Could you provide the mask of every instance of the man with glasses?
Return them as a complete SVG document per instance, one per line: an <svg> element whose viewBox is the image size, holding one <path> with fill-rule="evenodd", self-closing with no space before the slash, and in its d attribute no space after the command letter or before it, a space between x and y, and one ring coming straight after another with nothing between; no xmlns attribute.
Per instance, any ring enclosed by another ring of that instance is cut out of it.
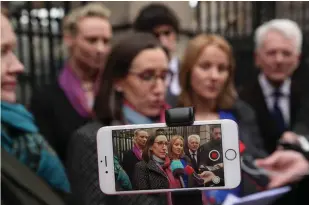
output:
<svg viewBox="0 0 309 205"><path fill-rule="evenodd" d="M177 102L177 98L181 90L179 84L178 76L179 68L179 60L176 54L177 41L177 37L179 30L179 21L174 12L164 5L156 3L155 4L151 4L143 8L139 13L135 21L133 26L136 31L152 33L158 38L163 45L169 51L170 55L170 61L169 66L170 70L173 74L169 87L167 94L167 101L172 107L176 106Z"/></svg>

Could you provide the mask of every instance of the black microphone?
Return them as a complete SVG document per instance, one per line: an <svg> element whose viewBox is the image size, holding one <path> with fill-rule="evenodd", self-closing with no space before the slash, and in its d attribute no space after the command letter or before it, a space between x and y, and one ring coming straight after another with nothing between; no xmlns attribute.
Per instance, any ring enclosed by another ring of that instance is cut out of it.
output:
<svg viewBox="0 0 309 205"><path fill-rule="evenodd" d="M184 167L180 160L172 160L171 165L170 164L172 172L174 177L176 177L180 179L180 181L182 188L185 188L185 184L183 178L185 172L184 171Z"/></svg>

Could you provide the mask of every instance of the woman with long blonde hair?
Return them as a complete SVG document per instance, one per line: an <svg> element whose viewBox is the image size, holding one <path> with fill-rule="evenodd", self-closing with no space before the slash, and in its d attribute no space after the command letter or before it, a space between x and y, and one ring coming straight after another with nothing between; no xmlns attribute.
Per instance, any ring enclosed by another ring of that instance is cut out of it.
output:
<svg viewBox="0 0 309 205"><path fill-rule="evenodd" d="M253 156L259 157L263 149L258 127L257 127L254 113L250 106L239 99L234 85L235 63L232 48L225 39L217 35L211 35L201 34L190 40L185 51L180 72L180 83L182 92L179 98L178 106L195 106L195 120L202 120L230 119L236 121L238 124L241 139ZM242 185L232 191L233 194L240 195L247 195L246 190L252 190L253 184L250 184L250 189ZM214 197L217 203L224 199L228 192L224 191L220 191L221 194ZM200 165L208 165L206 157L200 160ZM202 154L207 157L210 151L201 145L204 149ZM259 190L255 188L253 192ZM226 194L221 193L226 192Z"/></svg>
<svg viewBox="0 0 309 205"><path fill-rule="evenodd" d="M170 140L169 142L168 151L168 155L171 160L171 161L176 160L180 160L181 164L182 162L183 167L186 167L187 165L191 165L191 161L189 157L185 155L184 148L184 139L182 136L178 135L174 135ZM193 187L193 182L191 178L186 174L184 174L183 179L185 187L185 188L192 187Z"/></svg>

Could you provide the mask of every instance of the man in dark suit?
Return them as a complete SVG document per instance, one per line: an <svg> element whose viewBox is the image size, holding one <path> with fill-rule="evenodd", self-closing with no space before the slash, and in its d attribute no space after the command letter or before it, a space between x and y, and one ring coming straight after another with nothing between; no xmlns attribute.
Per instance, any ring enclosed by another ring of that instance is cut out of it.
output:
<svg viewBox="0 0 309 205"><path fill-rule="evenodd" d="M199 156L197 151L200 146L200 136L195 134L188 136L188 145L187 143L188 148L185 152L186 155L190 158L192 165L193 169L194 167L195 172L198 172L199 166L198 168L199 162Z"/></svg>
<svg viewBox="0 0 309 205"><path fill-rule="evenodd" d="M302 92L302 87L300 82L293 77L294 72L299 66L302 42L302 34L300 29L296 23L290 20L282 19L276 19L265 23L258 28L255 33L255 42L256 46L255 53L255 64L260 69L260 73L254 82L240 91L240 98L250 104L255 111L264 143L265 149L270 153L276 150L279 138L298 138L296 134L288 131L298 131L294 129L296 124L306 123L309 119L305 115L300 120L297 114L304 111L300 109L302 101L305 105L309 101L303 101L304 95Z"/></svg>

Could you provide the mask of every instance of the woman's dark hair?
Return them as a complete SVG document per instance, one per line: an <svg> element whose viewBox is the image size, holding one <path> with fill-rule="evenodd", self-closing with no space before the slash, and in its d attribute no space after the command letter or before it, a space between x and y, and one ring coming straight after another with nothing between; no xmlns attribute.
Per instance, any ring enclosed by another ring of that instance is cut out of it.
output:
<svg viewBox="0 0 309 205"><path fill-rule="evenodd" d="M139 13L133 24L133 29L137 31L146 32L152 33L154 28L161 25L170 25L177 32L175 33L179 33L179 21L177 17L173 11L165 5L157 3L154 3L144 7Z"/></svg>
<svg viewBox="0 0 309 205"><path fill-rule="evenodd" d="M150 136L147 140L145 147L143 150L142 155L142 159L147 163L149 162L151 155L151 151L150 149L153 145L157 136L158 135L152 135L154 136Z"/></svg>
<svg viewBox="0 0 309 205"><path fill-rule="evenodd" d="M145 147L143 150L142 155L142 159L147 163L149 162L151 155L150 147L153 146L154 143L156 138L161 135L167 136L166 135L166 133L164 129L159 129L157 130L156 130L154 135L150 136L147 140Z"/></svg>
<svg viewBox="0 0 309 205"><path fill-rule="evenodd" d="M132 62L137 55L141 52L146 49L155 48L162 48L168 57L168 53L167 51L154 36L148 33L135 32L127 35L122 39L117 42L113 47L109 56L103 73L100 78L100 82L97 95L95 101L93 110L96 117L96 119L100 120L103 124L110 124L112 120L123 121L122 110L123 100L123 96L120 92L116 92L113 86L115 81L127 77Z"/></svg>

